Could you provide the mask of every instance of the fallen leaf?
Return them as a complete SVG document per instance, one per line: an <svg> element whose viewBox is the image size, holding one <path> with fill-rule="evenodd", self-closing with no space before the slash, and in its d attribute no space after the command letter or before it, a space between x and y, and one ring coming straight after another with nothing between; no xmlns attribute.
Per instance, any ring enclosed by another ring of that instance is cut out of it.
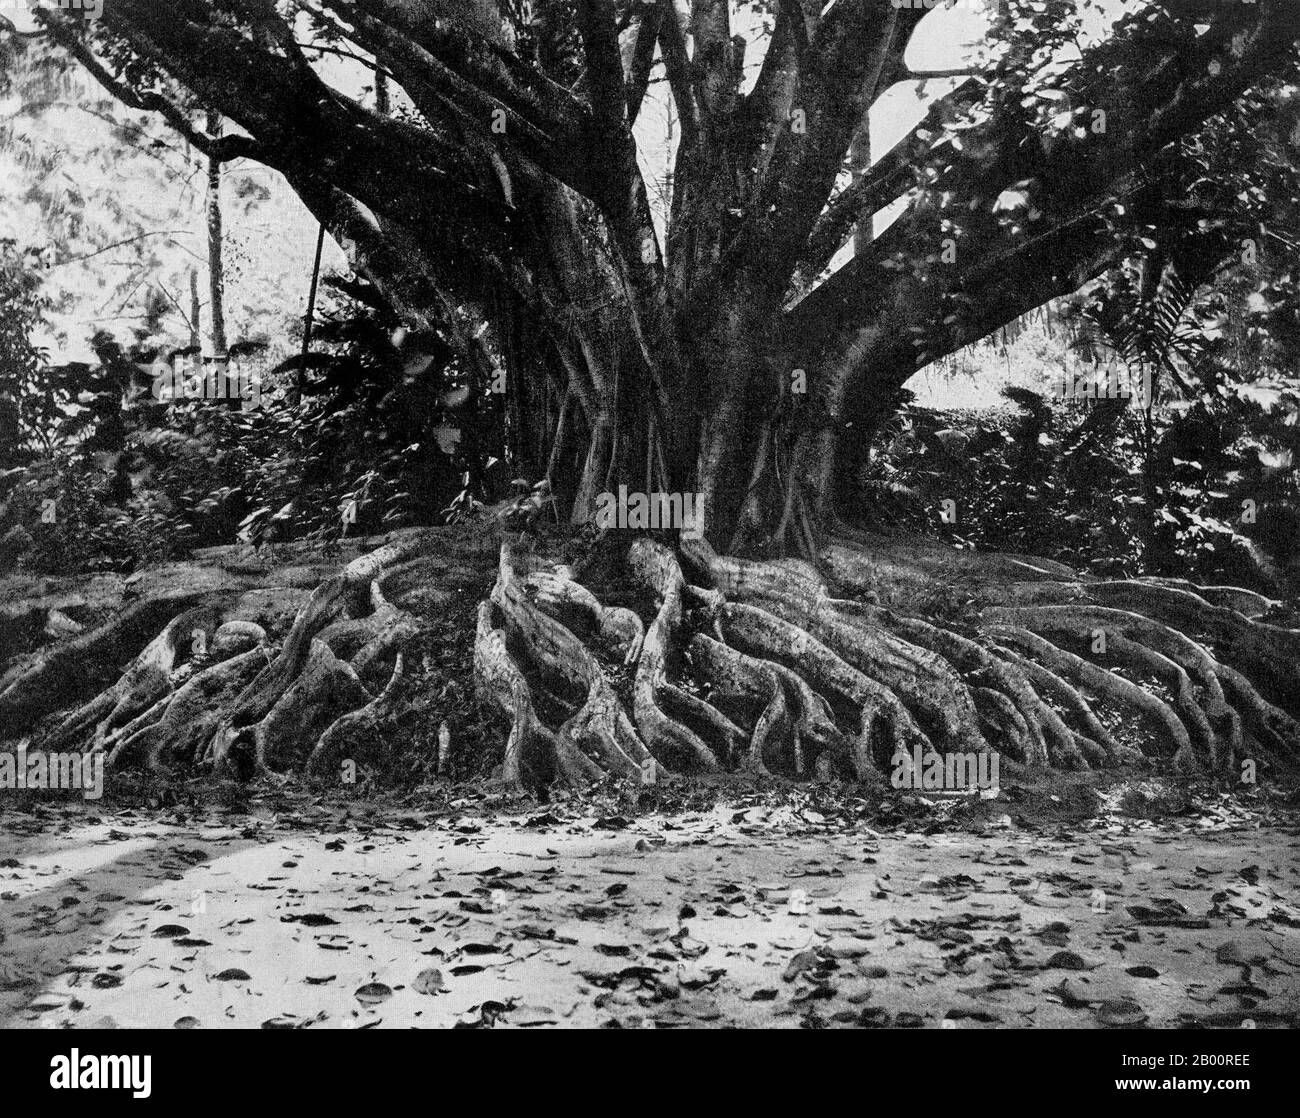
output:
<svg viewBox="0 0 1300 1118"><path fill-rule="evenodd" d="M368 1006L380 1004L392 996L393 990L383 983L374 982L364 985L357 989L354 994L357 1000Z"/></svg>
<svg viewBox="0 0 1300 1118"><path fill-rule="evenodd" d="M1148 1015L1136 1002L1128 999L1105 1001L1094 1010L1094 1014L1100 1023L1109 1027L1133 1028L1147 1021Z"/></svg>
<svg viewBox="0 0 1300 1118"><path fill-rule="evenodd" d="M447 990L441 970L435 968L429 968L420 972L411 987L418 993L426 995L435 995Z"/></svg>

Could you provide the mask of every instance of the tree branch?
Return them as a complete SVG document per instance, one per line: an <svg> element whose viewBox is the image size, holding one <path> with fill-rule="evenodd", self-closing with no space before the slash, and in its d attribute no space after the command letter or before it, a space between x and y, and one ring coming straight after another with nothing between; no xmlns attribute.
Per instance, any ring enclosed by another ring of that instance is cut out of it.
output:
<svg viewBox="0 0 1300 1118"><path fill-rule="evenodd" d="M1293 5L1265 0L1257 10L1226 10L1209 34L1199 35L1189 58L1187 44L1164 43L1164 55L1135 50L1132 42L1105 46L1083 61L1082 71L1104 76L1109 131L1082 140L1026 145L1021 129L966 130L962 147L943 159L954 171L938 180L934 190L955 192L954 211L974 216L973 226L964 228L957 266L933 266L919 276L909 268L882 270L881 260L936 258L942 209L913 210L873 246L874 251L851 261L785 315L790 359L815 370L809 403L834 426L868 412L909 378L917 367L966 345L1050 299L1073 291L1122 259L1126 243L1101 216L1107 202L1151 192L1152 184L1144 163L1167 144L1218 113L1263 76L1291 64L1300 34L1300 14ZM1045 184L1041 202L1045 212L1015 241L994 217L965 207L965 198L995 199L1003 185L1029 175ZM1114 88L1115 66L1104 63L1110 52L1128 49L1140 60L1138 80Z"/></svg>
<svg viewBox="0 0 1300 1118"><path fill-rule="evenodd" d="M219 162L245 157L260 162L266 162L266 150L250 137L237 135L214 137L195 128L177 106L158 93L149 91L138 93L112 75L97 59L82 39L56 19L48 19L47 26L51 36L85 67L94 79L114 97L127 107L141 111L159 113L177 133L203 154Z"/></svg>
<svg viewBox="0 0 1300 1118"><path fill-rule="evenodd" d="M612 5L600 0L578 0L578 23L587 62L587 82L592 112L599 128L608 138L620 132L626 124L628 117L621 58Z"/></svg>
<svg viewBox="0 0 1300 1118"><path fill-rule="evenodd" d="M1039 133L1012 126L997 116L984 126L964 131L962 149L946 150L942 161L948 169L934 184L932 193L950 196L950 211L965 216L960 252L965 270L1008 250L1007 233L991 210L1001 191L1014 182L1028 180L1040 184L1043 214L1028 229L1029 238L1059 227L1096 208L1157 151L1221 111L1260 78L1288 64L1300 35L1300 7L1283 0L1262 0L1256 9L1236 4L1219 10L1211 29L1188 43L1152 42L1150 51L1136 51L1133 40L1108 42L1089 54L1075 72L1097 76L1093 86L1074 90L1076 102L1105 112L1105 132L1058 136L1045 145ZM922 259L937 252L942 211L912 209L873 248L873 252L855 258L799 304L790 317L821 333L818 323L834 321L848 334L878 316L882 282L879 262L910 252ZM1132 82L1115 82L1124 58L1141 59ZM937 269L932 276L937 290L958 278L957 269ZM1227 48L1235 38L1239 52Z"/></svg>
<svg viewBox="0 0 1300 1118"><path fill-rule="evenodd" d="M527 249L494 176L485 185L483 164L459 127L441 131L378 114L334 94L313 74L305 73L224 22L206 22L210 8L197 0L177 0L161 10L149 0L114 0L105 10L101 24L255 138L263 162L282 171L292 181L318 177L348 195L388 227L400 226L410 235L440 247L431 267L438 282L470 299L481 299L495 283L514 288L525 282Z"/></svg>
<svg viewBox="0 0 1300 1118"><path fill-rule="evenodd" d="M764 180L749 208L743 232L728 251L728 269L744 269L770 300L779 300L838 176L854 134L887 75L899 67L911 32L927 10L894 7L891 0L840 0L822 21L809 48L811 71L800 74L799 108L801 129L793 125L778 134Z"/></svg>
<svg viewBox="0 0 1300 1118"><path fill-rule="evenodd" d="M438 16L438 6L416 6L396 0L321 0L342 19L351 23L350 13L358 10L409 38L455 74L560 143L580 144L586 141L591 112L580 99L517 56L491 42L464 25Z"/></svg>
<svg viewBox="0 0 1300 1118"><path fill-rule="evenodd" d="M716 118L726 115L734 106L736 91L735 68L733 63L729 0L691 0L690 27L694 50L691 66L696 99L706 130Z"/></svg>
<svg viewBox="0 0 1300 1118"><path fill-rule="evenodd" d="M672 95L682 129L681 144L686 151L694 147L699 132L700 114L691 77L691 67L687 52L683 30L678 20L673 0L657 0L662 12L659 41Z"/></svg>
<svg viewBox="0 0 1300 1118"><path fill-rule="evenodd" d="M750 134L743 142L750 156L746 163L752 167L751 178L755 184L765 180L774 146L773 140L789 121L799 74L808 50L808 32L801 0L780 0L773 35L753 89L744 100L741 110L741 129Z"/></svg>
<svg viewBox="0 0 1300 1118"><path fill-rule="evenodd" d="M663 14L662 7L646 5L643 9L636 33L629 62L626 89L627 112L629 125L634 124L639 114L649 86Z"/></svg>

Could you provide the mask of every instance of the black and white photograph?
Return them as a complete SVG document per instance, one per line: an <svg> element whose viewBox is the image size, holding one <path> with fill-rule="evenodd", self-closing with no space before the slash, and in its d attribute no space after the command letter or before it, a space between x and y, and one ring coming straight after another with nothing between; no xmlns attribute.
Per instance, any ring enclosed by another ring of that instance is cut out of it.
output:
<svg viewBox="0 0 1300 1118"><path fill-rule="evenodd" d="M904 1072L927 1054L996 1052L1099 1098L1250 1094L1300 1001L1300 0L0 0L0 1025L45 1055L6 1064L39 1091L97 1090L165 1102L164 1076L204 1074L174 1031L207 1030L198 1059L221 1068L329 1063L374 1041L252 1041L251 1030L876 1030L874 1060ZM593 1055L592 1063L654 1059L668 1039ZM729 1072L763 1084L765 1055Z"/></svg>

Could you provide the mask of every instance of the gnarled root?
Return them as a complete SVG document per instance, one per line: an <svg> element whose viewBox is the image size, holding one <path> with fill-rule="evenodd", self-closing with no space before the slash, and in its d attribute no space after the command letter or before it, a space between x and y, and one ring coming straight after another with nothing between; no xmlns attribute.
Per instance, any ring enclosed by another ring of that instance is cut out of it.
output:
<svg viewBox="0 0 1300 1118"><path fill-rule="evenodd" d="M1300 633L1257 620L1274 606L1222 587L1203 598L1189 586L1083 580L1057 563L1018 556L984 556L873 540L871 553L856 539L839 539L822 553L820 567L798 560L759 562L715 555L704 543L683 540L676 551L645 537L630 543L625 569L647 593L637 612L645 633L629 701L619 663L595 665L617 680L614 713L581 652L578 632L599 642L605 608L596 587L578 584L567 569L526 575L532 620L517 600L512 558L503 551L495 620L480 630L480 680L513 725L508 756L539 740L550 750L566 711L597 703L605 725L630 715L629 730L663 769L725 769L876 780L901 756L998 753L1020 765L1083 769L1169 759L1182 771L1227 773L1245 756L1292 765L1300 738L1296 721L1275 694L1293 667L1276 665L1257 683L1258 660L1291 651ZM581 755L604 775L620 771L607 754L585 747ZM936 602L949 604L947 616L915 616ZM562 774L578 782L593 775L580 763Z"/></svg>
<svg viewBox="0 0 1300 1118"><path fill-rule="evenodd" d="M19 732L38 736L43 747L104 751L111 769L138 765L159 769L204 762L245 775L304 766L318 772L351 732L363 731L390 712L402 673L401 649L423 628L419 619L387 601L379 585L382 576L428 546L421 533L403 533L326 579L301 605L278 651L254 616L275 616L283 599L293 600L293 582L253 589L249 579L205 580L201 592L166 592L135 604L100 629L26 658L9 670L0 703ZM118 678L53 727L39 725L45 711L83 690L75 680L79 666L95 677L98 660L120 655L147 619L168 619ZM279 576L294 578L292 568Z"/></svg>
<svg viewBox="0 0 1300 1118"><path fill-rule="evenodd" d="M1228 774L1245 758L1267 767L1294 766L1300 739L1300 631L1279 625L1280 606L1246 592L1142 580L1115 582L1078 577L1056 563L1015 556L988 556L848 534L836 538L812 563L800 560L760 562L717 555L704 543L635 537L584 573L508 541L499 550L495 586L478 611L473 670L480 692L510 726L499 769L506 785L537 788L559 781L578 787L607 778L649 783L661 774L742 770L785 776L878 781L904 758L998 754L1019 765L1081 769L1169 760L1186 772ZM425 534L405 533L344 565L306 595L298 579L271 592L241 584L135 604L117 622L21 660L4 675L0 709L24 736L106 752L110 766L206 764L243 775L303 768L316 775L379 745L410 692L413 641L426 632L441 591L427 576L444 565ZM99 682L100 694L72 688L81 705L55 725L42 689L74 676L81 661ZM108 662L129 666L103 680Z"/></svg>

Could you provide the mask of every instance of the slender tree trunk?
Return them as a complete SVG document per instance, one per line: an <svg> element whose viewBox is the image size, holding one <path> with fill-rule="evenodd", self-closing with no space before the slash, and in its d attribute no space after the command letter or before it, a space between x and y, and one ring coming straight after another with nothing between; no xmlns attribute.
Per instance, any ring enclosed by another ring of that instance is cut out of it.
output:
<svg viewBox="0 0 1300 1118"><path fill-rule="evenodd" d="M190 334L190 347L195 353L196 362L201 359L202 338L201 333L201 303L199 291L199 277L197 268L190 268L190 314L189 318Z"/></svg>
<svg viewBox="0 0 1300 1118"><path fill-rule="evenodd" d="M222 162L213 156L208 158L206 208L209 269L209 287L212 356L215 364L226 360L228 350L224 309L225 288L223 246L223 216L220 197ZM222 132L222 121L219 114L211 111L208 115L208 130L211 135L219 137Z"/></svg>
<svg viewBox="0 0 1300 1118"><path fill-rule="evenodd" d="M290 400L291 405L295 407L300 405L307 372L307 363L310 353L315 310L326 229L323 222L318 228L306 310L304 316L303 339L301 353L301 361L297 370Z"/></svg>

